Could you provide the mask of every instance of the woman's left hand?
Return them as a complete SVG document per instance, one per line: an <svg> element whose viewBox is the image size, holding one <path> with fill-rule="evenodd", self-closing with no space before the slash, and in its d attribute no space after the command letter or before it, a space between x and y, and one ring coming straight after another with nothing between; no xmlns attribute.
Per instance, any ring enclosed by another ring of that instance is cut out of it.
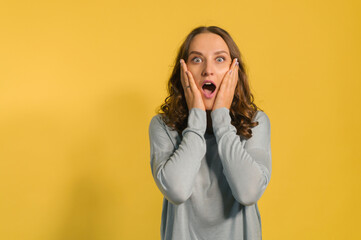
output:
<svg viewBox="0 0 361 240"><path fill-rule="evenodd" d="M228 109L230 109L233 100L235 89L237 85L238 79L238 72L239 64L237 58L234 58L230 68L226 73L221 83L220 88L217 94L212 110L214 110L220 108L225 107Z"/></svg>

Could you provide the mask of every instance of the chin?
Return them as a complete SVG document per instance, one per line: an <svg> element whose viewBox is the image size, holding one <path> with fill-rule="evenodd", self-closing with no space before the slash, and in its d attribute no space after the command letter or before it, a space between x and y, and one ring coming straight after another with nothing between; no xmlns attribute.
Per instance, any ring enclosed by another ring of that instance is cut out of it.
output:
<svg viewBox="0 0 361 240"><path fill-rule="evenodd" d="M208 110L208 111L213 109L214 102L213 101L211 102L205 102L205 109Z"/></svg>

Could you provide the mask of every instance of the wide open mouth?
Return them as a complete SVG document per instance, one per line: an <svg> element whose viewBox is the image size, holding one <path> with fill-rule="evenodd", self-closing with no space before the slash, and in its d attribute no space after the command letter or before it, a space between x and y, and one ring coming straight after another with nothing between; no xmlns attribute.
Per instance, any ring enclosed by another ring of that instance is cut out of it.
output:
<svg viewBox="0 0 361 240"><path fill-rule="evenodd" d="M216 86L213 82L207 81L206 80L203 84L202 88L205 93L210 94L214 92L216 88Z"/></svg>

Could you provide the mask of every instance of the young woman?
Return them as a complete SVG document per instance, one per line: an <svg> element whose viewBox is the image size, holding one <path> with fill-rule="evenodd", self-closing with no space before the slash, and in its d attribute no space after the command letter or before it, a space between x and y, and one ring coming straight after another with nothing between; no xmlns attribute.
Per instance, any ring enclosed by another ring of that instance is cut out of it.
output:
<svg viewBox="0 0 361 240"><path fill-rule="evenodd" d="M164 196L161 226L161 239L166 240L219 240L262 239L261 230L261 220L257 203L270 181L271 173L270 121L267 115L253 103L253 96L250 91L244 65L238 47L226 31L218 27L197 27L192 31L181 46L168 85L169 94L161 108L161 113L152 118L149 128L152 173L156 184Z"/></svg>

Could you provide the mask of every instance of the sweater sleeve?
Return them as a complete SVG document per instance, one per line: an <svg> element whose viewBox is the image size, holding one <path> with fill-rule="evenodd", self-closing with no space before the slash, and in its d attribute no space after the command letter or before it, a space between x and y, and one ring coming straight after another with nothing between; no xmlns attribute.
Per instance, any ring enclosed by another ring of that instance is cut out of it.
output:
<svg viewBox="0 0 361 240"><path fill-rule="evenodd" d="M199 170L201 163L206 151L206 143L204 138L204 134L206 129L206 112L197 108L192 108L189 113L187 127L182 133L182 140L178 147L176 146L169 130L159 115L152 118L149 128L151 167L153 177L159 189L168 200L174 204L180 204L186 201L191 195L195 178Z"/></svg>
<svg viewBox="0 0 361 240"><path fill-rule="evenodd" d="M231 123L231 117L227 108L220 108L215 110L211 113L213 129L217 141L219 154L223 167L223 172L231 189L233 195L237 201L244 205L251 205L256 203L260 198L264 192L270 180L271 174L271 156L270 133L270 121L267 115L263 111L258 111L254 120L260 123L252 129L252 137L247 140L241 138L236 133L236 129Z"/></svg>

